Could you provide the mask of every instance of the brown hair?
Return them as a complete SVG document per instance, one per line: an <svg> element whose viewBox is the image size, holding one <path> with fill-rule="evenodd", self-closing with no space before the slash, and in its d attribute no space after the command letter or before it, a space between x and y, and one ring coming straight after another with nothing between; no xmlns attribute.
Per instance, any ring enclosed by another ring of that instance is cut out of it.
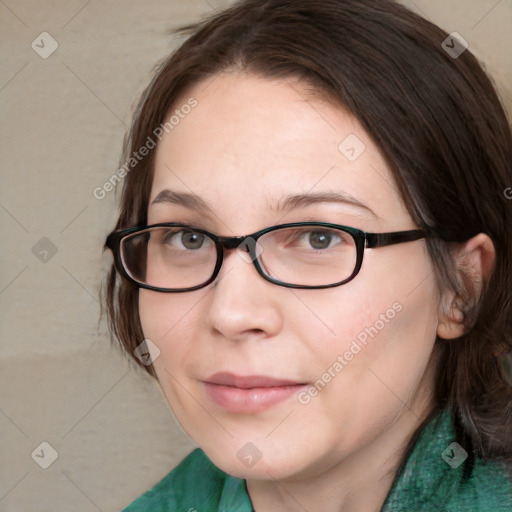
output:
<svg viewBox="0 0 512 512"><path fill-rule="evenodd" d="M449 34L391 0L244 0L185 31L192 34L160 67L141 99L124 147L124 160L141 148L180 98L195 84L224 71L244 71L268 78L299 78L318 92L348 109L361 123L385 157L411 217L419 227L437 235L426 240L439 288L452 288L464 306L466 333L456 341L437 339L433 356L437 362L436 409L451 409L458 440L472 456L508 461L512 458L512 388L498 362L498 355L512 351L512 282L512 213L504 191L511 185L512 139L509 123L491 81L470 51L465 51L456 59L441 46ZM138 288L120 277L113 265L107 280L107 310L110 328L130 357L144 338L138 316ZM152 181L154 152L150 152L125 176L117 229L145 224ZM482 231L490 236L497 252L493 272L479 297L474 293L470 276L449 256L452 244L464 241ZM154 377L152 366L144 367Z"/></svg>

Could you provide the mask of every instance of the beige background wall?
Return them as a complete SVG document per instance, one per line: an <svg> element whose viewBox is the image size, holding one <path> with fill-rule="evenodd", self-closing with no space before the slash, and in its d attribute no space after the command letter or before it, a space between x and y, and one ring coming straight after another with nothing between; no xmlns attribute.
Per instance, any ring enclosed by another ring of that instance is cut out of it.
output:
<svg viewBox="0 0 512 512"><path fill-rule="evenodd" d="M100 201L92 195L117 168L121 144L134 102L149 78L152 66L174 48L170 30L230 3L222 0L116 0L108 1L95 0L0 0L1 54L0 95L1 121L0 127L1 155L0 221L1 243L0 286L1 328L0 425L1 440L0 510L11 512L52 511L118 511L164 476L193 446L176 425L155 383L128 363L110 346L104 323L99 324L98 292L109 259L101 257L101 246L115 219L115 198L112 192ZM512 63L510 59L512 8L511 0L403 0L448 31L457 31L469 42L469 48L481 58L496 81L509 110L512 106ZM47 31L59 46L46 60L39 54L52 49L49 36L36 37ZM46 470L39 466L52 462L52 449L40 443L47 441L59 456Z"/></svg>

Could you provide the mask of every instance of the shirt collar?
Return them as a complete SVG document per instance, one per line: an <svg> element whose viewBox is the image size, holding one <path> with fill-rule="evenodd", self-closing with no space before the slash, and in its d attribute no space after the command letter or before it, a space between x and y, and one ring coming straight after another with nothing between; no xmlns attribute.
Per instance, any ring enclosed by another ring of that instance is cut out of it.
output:
<svg viewBox="0 0 512 512"><path fill-rule="evenodd" d="M219 503L218 512L253 512L253 507L246 486L246 481L234 477L228 476L225 482L222 494Z"/></svg>

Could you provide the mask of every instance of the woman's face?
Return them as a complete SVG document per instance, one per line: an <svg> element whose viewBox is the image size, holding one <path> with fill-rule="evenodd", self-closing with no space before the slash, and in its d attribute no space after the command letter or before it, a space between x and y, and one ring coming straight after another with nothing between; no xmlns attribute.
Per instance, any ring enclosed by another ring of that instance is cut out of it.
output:
<svg viewBox="0 0 512 512"><path fill-rule="evenodd" d="M163 391L181 426L220 469L243 478L279 479L318 474L360 453L376 460L386 457L386 446L398 446L424 416L431 403L432 372L427 367L438 327L438 296L424 240L366 250L362 267L355 279L345 285L328 289L288 289L263 280L249 260L236 251L228 252L217 280L203 289L182 293L160 293L141 289L138 297L144 335L160 348L160 356L153 362ZM416 228L400 198L386 162L359 123L341 109L316 99L308 99L307 89L298 82L262 79L248 74L226 73L195 87L174 109L194 96L198 105L163 137L156 150L155 173L150 202L164 190L196 196L202 201L160 201L149 206L147 223L184 222L224 236L246 235L269 226L298 221L324 221L378 233Z"/></svg>

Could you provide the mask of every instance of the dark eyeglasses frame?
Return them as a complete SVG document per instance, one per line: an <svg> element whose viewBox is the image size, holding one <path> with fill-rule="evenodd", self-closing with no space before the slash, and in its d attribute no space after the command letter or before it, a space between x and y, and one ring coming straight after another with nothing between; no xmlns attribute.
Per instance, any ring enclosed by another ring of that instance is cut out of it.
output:
<svg viewBox="0 0 512 512"><path fill-rule="evenodd" d="M269 227L245 236L223 237L188 224L176 223L162 223L133 227L112 232L108 236L104 246L112 251L116 268L124 278L141 288L166 293L178 293L196 290L205 287L216 279L222 265L226 250L243 249L249 254L256 269L261 276L268 281L281 286L298 289L319 289L330 288L343 285L354 279L359 272L362 264L365 248L377 248L422 239L427 237L426 233L420 229L382 233L370 233L351 227L329 223L327 222L304 222L288 223ZM283 282L265 274L258 260L256 249L256 243L259 238L268 233L276 230L295 227L306 227L315 226L339 230L350 234L355 241L357 253L355 269L349 277L339 282L326 285L296 285ZM174 289L156 287L135 280L126 269L121 254L121 241L127 236L152 228L160 227L182 227L207 236L216 243L217 259L211 278L203 283L194 287Z"/></svg>

